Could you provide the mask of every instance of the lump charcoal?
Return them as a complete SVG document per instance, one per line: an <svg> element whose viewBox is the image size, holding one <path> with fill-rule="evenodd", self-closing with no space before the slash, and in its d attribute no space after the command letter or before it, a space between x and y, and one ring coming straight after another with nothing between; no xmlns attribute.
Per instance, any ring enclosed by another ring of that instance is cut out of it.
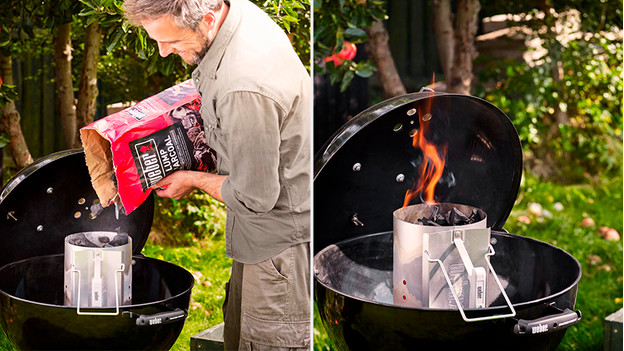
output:
<svg viewBox="0 0 624 351"><path fill-rule="evenodd" d="M422 217L424 218L417 219L419 220L415 223L429 226L441 226L441 224L439 224L434 220L430 219L426 217Z"/></svg>
<svg viewBox="0 0 624 351"><path fill-rule="evenodd" d="M108 243L107 244L112 246L115 247L127 244L128 242L128 235L126 234L118 234Z"/></svg>
<svg viewBox="0 0 624 351"><path fill-rule="evenodd" d="M483 220L482 216L480 216L479 211L476 209L472 209L471 215L470 215L469 219L469 223L474 223Z"/></svg>
<svg viewBox="0 0 624 351"><path fill-rule="evenodd" d="M100 203L98 203L90 206L91 216L92 218L96 218L104 209Z"/></svg>
<svg viewBox="0 0 624 351"><path fill-rule="evenodd" d="M105 244L109 243L110 242L110 238L107 236L99 236L98 239L99 242Z"/></svg>
<svg viewBox="0 0 624 351"><path fill-rule="evenodd" d="M80 233L70 239L69 240L68 242L73 245L84 247L99 247L98 245L90 241L84 234Z"/></svg>
<svg viewBox="0 0 624 351"><path fill-rule="evenodd" d="M451 210L446 213L445 217L447 225L453 226L469 224L469 219L460 211L456 208L454 206Z"/></svg>
<svg viewBox="0 0 624 351"><path fill-rule="evenodd" d="M434 205L431 215L427 217L421 217L415 222L418 224L432 226L454 226L471 224L479 221L483 219L480 215L478 209L472 209L470 216L467 216L455 207L443 214L439 212L439 207Z"/></svg>

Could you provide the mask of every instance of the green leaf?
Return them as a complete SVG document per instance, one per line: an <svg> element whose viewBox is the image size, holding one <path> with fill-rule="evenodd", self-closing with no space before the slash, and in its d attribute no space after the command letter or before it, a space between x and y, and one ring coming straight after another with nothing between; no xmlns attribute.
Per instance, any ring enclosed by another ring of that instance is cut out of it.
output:
<svg viewBox="0 0 624 351"><path fill-rule="evenodd" d="M161 65L161 72L165 75L170 75L173 71L175 64L173 57L168 57L164 59Z"/></svg>
<svg viewBox="0 0 624 351"><path fill-rule="evenodd" d="M6 134L2 133L1 135L0 133L0 149L4 148L10 141Z"/></svg>
<svg viewBox="0 0 624 351"><path fill-rule="evenodd" d="M288 15L284 16L283 15L282 20L284 20L290 22L292 22L297 23L298 21L299 20L295 17Z"/></svg>
<svg viewBox="0 0 624 351"><path fill-rule="evenodd" d="M124 34L123 28L119 27L118 27L113 34L112 38L109 44L106 49L108 53L112 52L118 45L120 40Z"/></svg>
<svg viewBox="0 0 624 351"><path fill-rule="evenodd" d="M347 28L345 31L345 35L353 41L364 41L367 39L367 35L365 31L363 29L359 28Z"/></svg>
<svg viewBox="0 0 624 351"><path fill-rule="evenodd" d="M363 78L369 78L375 71L375 67L374 65L362 64L358 64L355 68L355 74Z"/></svg>
<svg viewBox="0 0 624 351"><path fill-rule="evenodd" d="M340 86L340 91L343 92L347 89L350 83L354 77L355 75L353 71L350 70L346 72L343 77Z"/></svg>

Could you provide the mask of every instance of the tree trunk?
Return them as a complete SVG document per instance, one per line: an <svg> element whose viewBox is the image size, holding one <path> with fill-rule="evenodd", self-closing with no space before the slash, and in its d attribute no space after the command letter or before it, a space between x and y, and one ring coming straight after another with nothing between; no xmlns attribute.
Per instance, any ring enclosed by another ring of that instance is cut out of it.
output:
<svg viewBox="0 0 624 351"><path fill-rule="evenodd" d="M58 107L64 134L64 139L66 147L73 147L75 143L77 127L76 110L71 69L72 53L71 40L70 36L71 28L71 23L66 23L57 27L57 34L54 39L54 56L56 75L56 80Z"/></svg>
<svg viewBox="0 0 624 351"><path fill-rule="evenodd" d="M388 98L401 95L406 94L406 90L397 71L388 43L388 34L381 20L375 20L370 27L365 29L368 36L368 41L365 47L366 53L374 62L377 68L376 74L384 92L385 97Z"/></svg>
<svg viewBox="0 0 624 351"><path fill-rule="evenodd" d="M96 109L96 99L98 94L97 85L97 63L99 54L101 39L101 32L98 21L95 21L85 28L84 56L82 62L81 75L79 83L78 100L76 111L77 123L75 132L76 134L73 147L78 148L82 147L79 135L79 130L93 121Z"/></svg>
<svg viewBox="0 0 624 351"><path fill-rule="evenodd" d="M449 92L464 94L470 94L471 85L473 74L472 68L473 68L472 62L477 55L475 44L475 38L478 26L478 13L480 10L480 5L478 0L457 0L457 7L455 29L455 46L450 81L447 77L447 87Z"/></svg>
<svg viewBox="0 0 624 351"><path fill-rule="evenodd" d="M451 7L450 0L433 0L433 29L435 34L439 58L445 81L450 82L451 73L453 61L455 45L453 26L453 14L451 11Z"/></svg>
<svg viewBox="0 0 624 351"><path fill-rule="evenodd" d="M15 163L20 170L33 162L33 161L21 129L20 120L20 115L16 108L14 101L10 100L1 108L0 125L0 131L6 133L9 139L8 147ZM12 70L12 62L11 57L0 54L0 75L3 80L3 84L13 85Z"/></svg>

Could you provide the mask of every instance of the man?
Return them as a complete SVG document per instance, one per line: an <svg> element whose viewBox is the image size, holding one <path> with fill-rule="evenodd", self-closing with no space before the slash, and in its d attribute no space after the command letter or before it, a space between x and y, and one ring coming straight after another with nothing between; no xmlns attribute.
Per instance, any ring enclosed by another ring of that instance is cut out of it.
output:
<svg viewBox="0 0 624 351"><path fill-rule="evenodd" d="M217 153L218 174L190 171L174 172L156 184L158 195L178 199L197 187L225 204L227 209L226 232L226 255L234 260L224 302L225 348L229 350L273 350L308 349L310 344L309 230L310 154L310 78L283 31L260 9L246 0L126 0L124 7L130 21L145 28L151 38L157 42L161 56L176 53L188 64L198 65L192 74L194 83L202 98L201 113L208 143Z"/></svg>

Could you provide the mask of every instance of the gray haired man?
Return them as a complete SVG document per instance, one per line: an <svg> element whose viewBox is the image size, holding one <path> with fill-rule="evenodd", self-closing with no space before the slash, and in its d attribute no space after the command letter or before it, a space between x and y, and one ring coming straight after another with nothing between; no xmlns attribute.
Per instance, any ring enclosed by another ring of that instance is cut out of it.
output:
<svg viewBox="0 0 624 351"><path fill-rule="evenodd" d="M200 189L227 205L226 255L233 259L232 272L224 304L225 348L236 350L279 350L308 349L310 345L310 288L309 284L310 232L310 77L294 51L285 33L260 9L246 0L126 0L124 6L128 19L133 23L142 26L157 43L161 55L178 54L186 63L197 66L192 75L194 83L202 98L201 114L204 120L208 143L217 153L218 174L190 171L176 171L155 185L165 189L156 191L159 196L178 198L185 196L195 189Z"/></svg>

